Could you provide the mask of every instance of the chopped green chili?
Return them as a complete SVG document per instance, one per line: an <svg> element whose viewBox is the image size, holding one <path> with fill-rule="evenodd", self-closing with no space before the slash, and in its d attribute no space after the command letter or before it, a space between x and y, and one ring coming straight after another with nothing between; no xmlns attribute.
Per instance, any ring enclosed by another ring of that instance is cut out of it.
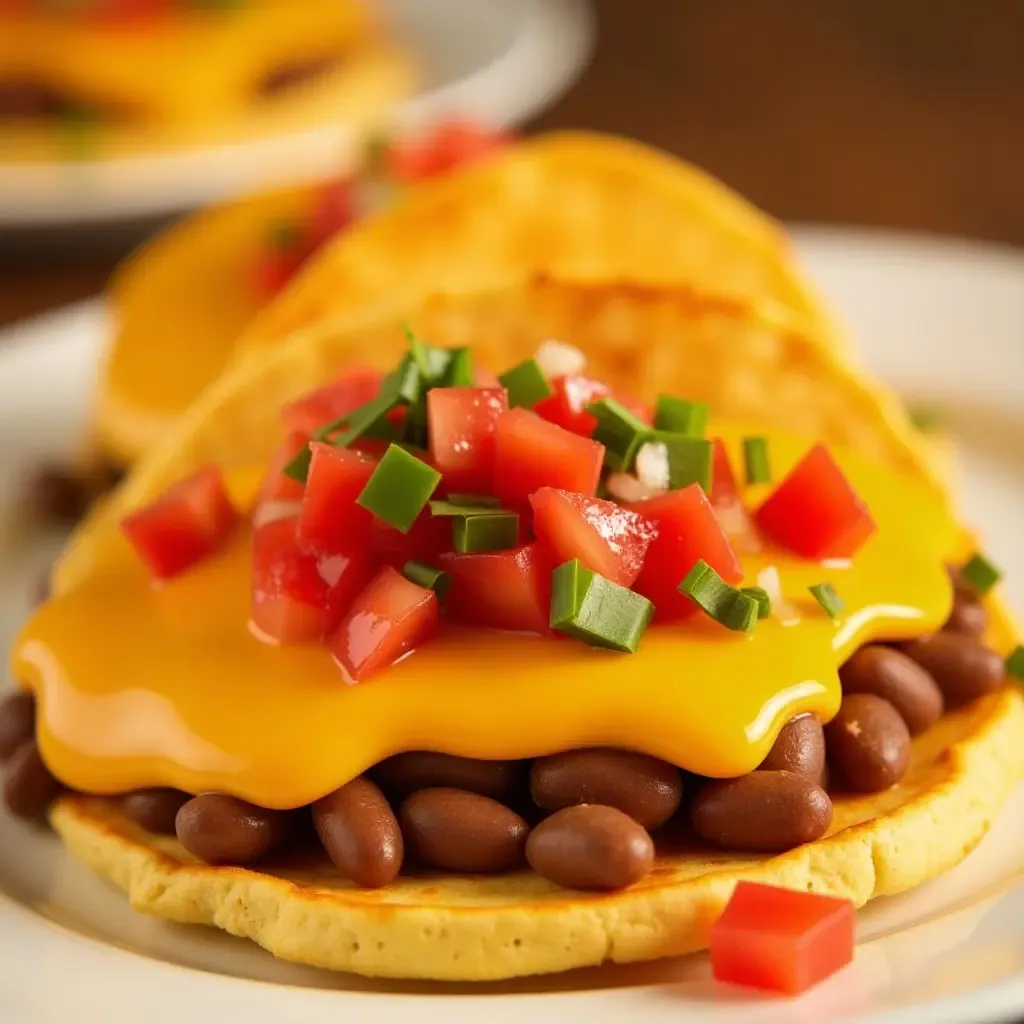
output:
<svg viewBox="0 0 1024 1024"><path fill-rule="evenodd" d="M658 430L684 435L688 437L704 437L709 411L707 403L682 399L670 395L662 394L657 397L654 426Z"/></svg>
<svg viewBox="0 0 1024 1024"><path fill-rule="evenodd" d="M480 504L463 504L453 500L453 495L446 499L436 499L429 502L432 516L439 517L493 515L500 510L499 506L487 500Z"/></svg>
<svg viewBox="0 0 1024 1024"><path fill-rule="evenodd" d="M550 623L553 628L582 640L590 645L634 654L653 614L654 606L648 599L583 567L577 558L559 566L553 573L550 613Z"/></svg>
<svg viewBox="0 0 1024 1024"><path fill-rule="evenodd" d="M750 592L744 592L729 584L704 560L699 559L677 588L688 596L710 617L732 631L752 632L760 615L761 603L753 591L759 588L750 588Z"/></svg>
<svg viewBox="0 0 1024 1024"><path fill-rule="evenodd" d="M422 562L411 560L404 565L403 573L408 579L422 587L434 590L440 599L447 594L452 582L451 574Z"/></svg>
<svg viewBox="0 0 1024 1024"><path fill-rule="evenodd" d="M381 459L357 500L357 504L367 509L380 519L404 533L408 532L441 480L441 473L395 444L391 444Z"/></svg>
<svg viewBox="0 0 1024 1024"><path fill-rule="evenodd" d="M452 542L454 550L460 553L474 553L509 549L517 545L519 534L519 518L516 512L488 510L466 515L466 511L452 519Z"/></svg>
<svg viewBox="0 0 1024 1024"><path fill-rule="evenodd" d="M764 588L758 586L742 587L741 592L758 602L758 618L761 619L767 618L771 612L771 603L770 596Z"/></svg>
<svg viewBox="0 0 1024 1024"><path fill-rule="evenodd" d="M771 481L771 475L767 441L763 435L743 438L743 445L746 473L746 483L751 484L767 483Z"/></svg>
<svg viewBox="0 0 1024 1024"><path fill-rule="evenodd" d="M751 633L760 617L760 604L753 596L746 594L741 591L736 591L728 604L719 620L722 625L733 631Z"/></svg>
<svg viewBox="0 0 1024 1024"><path fill-rule="evenodd" d="M987 594L1002 577L1001 571L980 552L974 554L960 570L960 579L970 587L974 592L980 596Z"/></svg>
<svg viewBox="0 0 1024 1024"><path fill-rule="evenodd" d="M536 359L532 358L518 364L499 376L498 379L507 392L510 407L532 408L539 402L553 394L549 383Z"/></svg>
<svg viewBox="0 0 1024 1024"><path fill-rule="evenodd" d="M614 472L627 472L631 469L639 448L650 435L650 427L613 398L604 398L588 405L587 410L599 421L592 437L605 446L605 465Z"/></svg>
<svg viewBox="0 0 1024 1024"><path fill-rule="evenodd" d="M831 584L826 582L809 587L809 591L819 604L831 618L835 618L845 609L845 603Z"/></svg>

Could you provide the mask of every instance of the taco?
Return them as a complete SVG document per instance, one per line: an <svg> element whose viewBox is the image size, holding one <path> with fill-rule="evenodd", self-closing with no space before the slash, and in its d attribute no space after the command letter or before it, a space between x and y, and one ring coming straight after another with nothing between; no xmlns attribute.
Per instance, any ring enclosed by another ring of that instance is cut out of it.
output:
<svg viewBox="0 0 1024 1024"><path fill-rule="evenodd" d="M167 428L223 366L241 336L240 353L262 349L327 316L352 314L389 299L411 307L437 290L459 293L518 287L538 275L587 284L630 282L691 287L699 293L760 305L768 314L809 326L810 335L838 347L837 334L816 296L794 267L781 227L723 186L691 166L631 141L582 133L551 134L509 146L485 162L447 173L482 153L479 136L460 126L442 128L428 146L399 142L391 160L371 166L368 175L374 187L384 180L386 201L366 200L365 180L349 186L262 197L189 218L142 249L115 276L110 292L119 326L100 385L97 438L103 450L118 463L130 462ZM268 302L301 263L302 271L275 300ZM361 221L351 215L369 207L378 213ZM281 250L282 224L288 244Z"/></svg>
<svg viewBox="0 0 1024 1024"><path fill-rule="evenodd" d="M76 534L55 574L55 597L31 619L14 647L13 673L27 689L4 708L7 804L25 816L45 811L72 853L127 892L134 908L175 921L213 924L294 961L370 975L480 981L696 951L740 879L863 902L916 885L956 865L978 842L1024 769L1024 701L1012 677L1024 674L1017 633L992 587L998 574L957 522L899 407L820 344L753 307L684 290L534 281L513 289L437 296L414 309L393 305L314 326L225 374Z"/></svg>

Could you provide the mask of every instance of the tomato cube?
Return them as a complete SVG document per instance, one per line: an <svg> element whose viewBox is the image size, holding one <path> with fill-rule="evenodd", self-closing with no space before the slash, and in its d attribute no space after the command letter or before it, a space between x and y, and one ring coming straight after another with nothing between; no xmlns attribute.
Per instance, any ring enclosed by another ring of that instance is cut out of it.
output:
<svg viewBox="0 0 1024 1024"><path fill-rule="evenodd" d="M302 500L304 488L303 484L285 474L284 469L309 443L308 435L299 431L290 431L272 458L257 499L257 508L269 502L298 502Z"/></svg>
<svg viewBox="0 0 1024 1024"><path fill-rule="evenodd" d="M438 154L442 169L447 170L477 161L498 151L508 144L510 137L505 133L460 119L452 119L438 125L430 141L434 151Z"/></svg>
<svg viewBox="0 0 1024 1024"><path fill-rule="evenodd" d="M310 442L312 455L299 518L298 531L299 542L306 549L321 554L345 553L366 547L370 537L372 513L357 504L356 500L371 477L378 463L373 457L351 449L337 447L321 442Z"/></svg>
<svg viewBox="0 0 1024 1024"><path fill-rule="evenodd" d="M631 586L641 570L647 550L657 532L656 526L639 514L613 502L552 488L542 488L530 497L533 513L533 523L536 536L553 552L555 564L578 558L585 567L625 587Z"/></svg>
<svg viewBox="0 0 1024 1024"><path fill-rule="evenodd" d="M813 448L786 476L755 513L756 521L765 535L780 546L808 559L851 558L874 533L877 527L866 506L853 489L827 449L819 444Z"/></svg>
<svg viewBox="0 0 1024 1024"><path fill-rule="evenodd" d="M757 553L764 549L761 536L750 512L746 507L740 494L727 449L719 437L713 440L712 484L709 498L718 518L737 553Z"/></svg>
<svg viewBox="0 0 1024 1024"><path fill-rule="evenodd" d="M391 566L383 566L355 599L348 612L325 641L349 683L358 683L377 671L393 663L411 650L429 639L436 632L439 622L439 603L434 591L413 583Z"/></svg>
<svg viewBox="0 0 1024 1024"><path fill-rule="evenodd" d="M543 418L581 436L590 437L598 424L596 418L586 410L588 404L610 396L615 398L630 411L648 424L653 423L653 411L650 405L613 390L606 384L579 374L555 376L550 382L553 394L535 405L534 411Z"/></svg>
<svg viewBox="0 0 1024 1024"><path fill-rule="evenodd" d="M445 488L451 491L475 493L489 492L493 473L495 424L500 416L508 410L508 396L504 388L434 388L427 394L427 413L430 451L433 465L443 474Z"/></svg>
<svg viewBox="0 0 1024 1024"><path fill-rule="evenodd" d="M208 465L190 477L175 484L152 503L125 517L120 526L129 541L148 566L153 576L159 579L171 578L215 552L228 537L238 517L228 495L220 467Z"/></svg>
<svg viewBox="0 0 1024 1024"><path fill-rule="evenodd" d="M554 565L548 553L538 544L534 543L503 551L465 554L449 553L440 556L438 564L452 575L452 584L446 599L446 609L453 619L465 623L507 630L540 633L549 633L551 578Z"/></svg>
<svg viewBox="0 0 1024 1024"><path fill-rule="evenodd" d="M357 367L349 370L335 382L313 391L284 407L281 414L286 427L291 430L303 432L311 436L320 428L341 418L378 395L383 375L380 371L365 367Z"/></svg>
<svg viewBox="0 0 1024 1024"><path fill-rule="evenodd" d="M737 498L739 493L736 479L726 447L721 438L714 438L712 444L712 471L711 490L709 497L713 505L730 504Z"/></svg>
<svg viewBox="0 0 1024 1024"><path fill-rule="evenodd" d="M548 486L588 495L595 493L600 476L605 450L602 444L579 436L544 420L525 409L515 408L498 418L495 430L494 474L492 492L501 499L513 505L526 505L531 494L543 487Z"/></svg>
<svg viewBox="0 0 1024 1024"><path fill-rule="evenodd" d="M299 546L297 534L298 518L293 516L268 522L255 530L253 537L253 567L251 609L251 625L260 638L272 643L289 644L320 640L339 619L372 576L374 570L369 555L364 551L346 555L322 555L307 552Z"/></svg>
<svg viewBox="0 0 1024 1024"><path fill-rule="evenodd" d="M434 562L440 553L451 549L452 523L450 517L433 517L428 507L419 515L408 533L404 533L380 519L373 517L370 539L370 549L374 558L400 568L409 560L416 560L430 563Z"/></svg>
<svg viewBox="0 0 1024 1024"><path fill-rule="evenodd" d="M703 559L729 584L739 584L743 574L738 558L709 501L698 483L685 488L629 505L631 509L656 524L657 534L649 546L643 566L633 588L655 604L655 621L684 618L696 611L696 605L677 589L679 584L698 560Z"/></svg>
<svg viewBox="0 0 1024 1024"><path fill-rule="evenodd" d="M713 974L718 981L790 994L801 993L853 961L855 941L855 909L852 901L745 881L741 881L711 931L710 952Z"/></svg>
<svg viewBox="0 0 1024 1024"><path fill-rule="evenodd" d="M355 219L355 200L353 184L350 179L340 179L323 184L317 189L310 218L309 235L312 249L317 249L337 234L351 226Z"/></svg>

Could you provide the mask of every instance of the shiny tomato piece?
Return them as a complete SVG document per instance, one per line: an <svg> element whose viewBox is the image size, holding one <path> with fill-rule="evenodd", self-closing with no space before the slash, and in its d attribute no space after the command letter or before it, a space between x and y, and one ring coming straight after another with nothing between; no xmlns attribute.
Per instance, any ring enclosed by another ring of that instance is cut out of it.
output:
<svg viewBox="0 0 1024 1024"><path fill-rule="evenodd" d="M228 537L238 517L227 492L222 471L216 466L208 465L190 477L175 484L152 503L125 517L121 522L122 531L156 578L165 579L175 576L216 551Z"/></svg>
<svg viewBox="0 0 1024 1024"><path fill-rule="evenodd" d="M743 575L739 560L710 503L699 484L694 485L630 505L631 509L655 523L658 532L648 549L644 564L633 588L655 604L654 618L658 621L684 618L696 611L696 605L677 589L679 584L698 560L703 559L727 582L734 585L739 583Z"/></svg>
<svg viewBox="0 0 1024 1024"><path fill-rule="evenodd" d="M764 549L762 539L752 515L745 505L739 491L729 455L722 439L716 437L713 441L712 483L709 498L719 520L738 553L757 553Z"/></svg>
<svg viewBox="0 0 1024 1024"><path fill-rule="evenodd" d="M324 183L317 189L310 217L309 236L311 247L315 250L335 235L349 228L355 220L355 199L353 183L349 178Z"/></svg>
<svg viewBox="0 0 1024 1024"><path fill-rule="evenodd" d="M273 643L288 644L320 640L348 608L357 594L365 587L375 570L365 550L351 554L326 556L307 552L299 546L297 535L298 518L293 516L268 522L256 529L253 536L253 561L251 623L260 638Z"/></svg>
<svg viewBox="0 0 1024 1024"><path fill-rule="evenodd" d="M432 516L428 507L417 518L409 532L404 534L393 526L375 517L372 524L370 539L370 549L374 558L401 569L409 559L432 563L440 553L451 548L452 527L450 518Z"/></svg>
<svg viewBox="0 0 1024 1024"><path fill-rule="evenodd" d="M790 994L803 992L851 962L854 956L855 936L855 909L852 901L744 881L740 881L722 914L712 928L709 943L713 974L718 981Z"/></svg>
<svg viewBox="0 0 1024 1024"><path fill-rule="evenodd" d="M258 252L253 271L253 279L257 298L262 301L268 301L276 296L292 279L306 258L305 247L285 247L268 244Z"/></svg>
<svg viewBox="0 0 1024 1024"><path fill-rule="evenodd" d="M554 566L549 554L541 545L534 543L503 551L464 554L448 553L440 556L438 564L452 575L452 586L446 598L446 609L453 619L465 623L507 630L549 633L551 577Z"/></svg>
<svg viewBox="0 0 1024 1024"><path fill-rule="evenodd" d="M377 459L352 449L336 447L322 442L310 442L312 457L304 492L298 526L298 541L305 549L322 554L333 554L365 549L369 541L373 515L355 502L377 467Z"/></svg>
<svg viewBox="0 0 1024 1024"><path fill-rule="evenodd" d="M515 408L498 418L495 430L494 469L492 493L513 505L526 505L531 494L543 487L548 486L587 495L594 495L599 480L604 454L604 446L590 439L581 437L541 418L522 408Z"/></svg>
<svg viewBox="0 0 1024 1024"><path fill-rule="evenodd" d="M654 523L635 512L613 502L547 487L532 494L529 500L533 509L533 527L537 538L551 550L556 564L578 558L585 567L625 587L631 586L641 570L646 553L658 530Z"/></svg>
<svg viewBox="0 0 1024 1024"><path fill-rule="evenodd" d="M508 396L504 388L434 388L427 394L427 415L430 451L433 464L443 475L445 488L451 492L489 493L493 474L495 425L499 417L508 410Z"/></svg>
<svg viewBox="0 0 1024 1024"><path fill-rule="evenodd" d="M413 583L391 566L383 566L355 599L349 610L327 639L326 643L349 683L357 683L393 663L409 651L427 641L436 632L439 621L439 603L434 591Z"/></svg>
<svg viewBox="0 0 1024 1024"><path fill-rule="evenodd" d="M257 508L269 502L298 502L302 500L304 488L303 484L285 474L283 469L309 444L309 438L306 433L298 431L290 431L271 459L266 476L260 490L257 501Z"/></svg>
<svg viewBox="0 0 1024 1024"><path fill-rule="evenodd" d="M462 165L471 163L493 154L506 146L511 139L508 134L460 119L452 119L438 125L431 140L434 149L440 156L441 163L444 170L449 170Z"/></svg>
<svg viewBox="0 0 1024 1024"><path fill-rule="evenodd" d="M535 412L544 419L581 436L591 437L597 425L596 418L586 410L586 405L612 394L611 388L601 382L579 375L565 375L552 378L550 382L553 394L536 405Z"/></svg>
<svg viewBox="0 0 1024 1024"><path fill-rule="evenodd" d="M478 388L501 388L502 386L498 377L495 373L488 369L477 365L473 371L475 386Z"/></svg>
<svg viewBox="0 0 1024 1024"><path fill-rule="evenodd" d="M851 558L878 528L866 506L850 485L842 471L824 446L819 444L812 448L786 476L755 513L756 521L766 536L780 546L808 559Z"/></svg>
<svg viewBox="0 0 1024 1024"><path fill-rule="evenodd" d="M730 504L733 499L737 498L739 493L736 479L726 447L721 438L714 438L712 444L712 455L713 453L711 490L709 497L713 505L724 504Z"/></svg>
<svg viewBox="0 0 1024 1024"><path fill-rule="evenodd" d="M332 383L307 394L284 407L281 414L282 419L288 429L304 432L311 436L317 429L337 420L377 396L383 376L380 371L367 367L353 367Z"/></svg>

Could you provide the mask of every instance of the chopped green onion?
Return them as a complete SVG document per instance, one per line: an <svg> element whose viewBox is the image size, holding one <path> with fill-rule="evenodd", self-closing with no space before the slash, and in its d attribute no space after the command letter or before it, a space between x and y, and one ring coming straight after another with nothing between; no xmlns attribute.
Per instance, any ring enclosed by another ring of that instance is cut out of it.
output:
<svg viewBox="0 0 1024 1024"><path fill-rule="evenodd" d="M590 645L635 654L640 640L652 617L654 606L648 599L583 567L577 558L559 566L553 573L550 613L550 623L553 628L582 640Z"/></svg>
<svg viewBox="0 0 1024 1024"><path fill-rule="evenodd" d="M441 473L395 444L390 444L358 498L356 503L367 509L380 519L404 533L408 532L441 480Z"/></svg>
<svg viewBox="0 0 1024 1024"><path fill-rule="evenodd" d="M432 516L442 517L488 515L494 515L501 507L495 504L490 504L488 499L482 499L485 503L474 505L462 504L453 500L453 495L446 499L436 499L429 502Z"/></svg>
<svg viewBox="0 0 1024 1024"><path fill-rule="evenodd" d="M409 348L409 354L425 380L430 380L434 375L431 364L431 347L418 338L409 325L405 323L403 328Z"/></svg>
<svg viewBox="0 0 1024 1024"><path fill-rule="evenodd" d="M704 437L709 409L707 403L682 399L673 396L662 394L657 399L654 424L657 430L684 435L688 437Z"/></svg>
<svg viewBox="0 0 1024 1024"><path fill-rule="evenodd" d="M411 560L404 565L403 574L411 581L425 588L434 590L440 599L445 596L451 585L452 579L449 573L419 561Z"/></svg>
<svg viewBox="0 0 1024 1024"><path fill-rule="evenodd" d="M410 349L410 356L419 370L426 387L448 387L471 386L474 382L471 354L468 348L449 349L432 346L424 342L416 335L408 324L402 324Z"/></svg>
<svg viewBox="0 0 1024 1024"><path fill-rule="evenodd" d="M425 377L418 363L412 354L405 354L396 370L386 376L381 386L381 394L394 396L394 403L412 404L418 402L423 397Z"/></svg>
<svg viewBox="0 0 1024 1024"><path fill-rule="evenodd" d="M475 382L471 356L469 348L459 348L457 349L447 350L448 358L445 367L437 379L436 386L445 387L472 387Z"/></svg>
<svg viewBox="0 0 1024 1024"><path fill-rule="evenodd" d="M742 587L741 592L758 602L758 618L761 619L767 618L771 612L771 600L769 595L764 588L758 586Z"/></svg>
<svg viewBox="0 0 1024 1024"><path fill-rule="evenodd" d="M1021 682L1024 682L1024 645L1017 645L1013 651L1007 657L1005 663L1005 667L1007 675Z"/></svg>
<svg viewBox="0 0 1024 1024"><path fill-rule="evenodd" d="M820 605L831 618L836 618L845 609L845 603L830 583L822 583L809 587L809 591Z"/></svg>
<svg viewBox="0 0 1024 1024"><path fill-rule="evenodd" d="M428 443L428 420L426 402L422 400L410 404L407 408L403 424L403 436L406 446L411 445L424 451Z"/></svg>
<svg viewBox="0 0 1024 1024"><path fill-rule="evenodd" d="M507 391L510 407L532 408L539 402L553 394L551 387L539 364L534 357L516 365L497 378Z"/></svg>
<svg viewBox="0 0 1024 1024"><path fill-rule="evenodd" d="M960 579L965 583L979 596L986 595L1002 577L1002 572L981 553L975 553L960 570Z"/></svg>
<svg viewBox="0 0 1024 1024"><path fill-rule="evenodd" d="M735 591L732 599L725 608L719 622L728 629L739 632L751 633L760 616L760 604L753 596L746 594L741 591Z"/></svg>
<svg viewBox="0 0 1024 1024"><path fill-rule="evenodd" d="M517 546L519 535L519 517L516 512L488 510L477 513L459 515L452 520L452 543L455 550L460 553L484 552L508 549Z"/></svg>
<svg viewBox="0 0 1024 1024"><path fill-rule="evenodd" d="M605 465L614 472L627 472L631 469L640 446L650 436L650 427L613 398L604 398L587 406L587 411L599 421L592 437L605 446Z"/></svg>
<svg viewBox="0 0 1024 1024"><path fill-rule="evenodd" d="M678 586L679 590L689 597L713 619L720 621L733 600L736 589L724 581L718 573L704 560L699 559Z"/></svg>
<svg viewBox="0 0 1024 1024"><path fill-rule="evenodd" d="M488 495L479 495L456 493L450 493L447 498L448 503L458 506L462 506L496 508L500 508L500 500L494 496Z"/></svg>
<svg viewBox="0 0 1024 1024"><path fill-rule="evenodd" d="M710 492L713 462L713 446L711 441L679 434L655 431L651 440L664 444L666 450L669 470L668 483L669 490L676 490L698 482L706 493Z"/></svg>
<svg viewBox="0 0 1024 1024"><path fill-rule="evenodd" d="M760 484L770 482L771 478L767 441L763 436L756 436L743 438L743 446L746 470L746 480L748 484Z"/></svg>

